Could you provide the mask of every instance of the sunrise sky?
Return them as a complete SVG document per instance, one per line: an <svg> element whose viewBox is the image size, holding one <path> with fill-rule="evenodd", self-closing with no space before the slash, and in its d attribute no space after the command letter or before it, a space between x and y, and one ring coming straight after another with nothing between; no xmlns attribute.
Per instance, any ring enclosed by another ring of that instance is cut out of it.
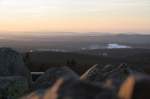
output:
<svg viewBox="0 0 150 99"><path fill-rule="evenodd" d="M0 0L0 32L49 32L54 32L52 31L59 32L113 32L129 32L146 33L150 33L150 0Z"/></svg>

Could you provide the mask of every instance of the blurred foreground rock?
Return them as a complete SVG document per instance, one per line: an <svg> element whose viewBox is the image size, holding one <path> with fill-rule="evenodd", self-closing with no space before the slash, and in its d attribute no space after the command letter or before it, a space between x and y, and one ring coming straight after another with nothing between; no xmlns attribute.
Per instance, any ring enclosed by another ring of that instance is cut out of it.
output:
<svg viewBox="0 0 150 99"><path fill-rule="evenodd" d="M59 94L59 98L57 99L115 99L116 97L115 91L112 90L112 89L105 87L104 86L100 84L96 84L88 82L82 81L75 81L77 82L72 82L74 83L70 84L69 85L62 88L60 88Z"/></svg>
<svg viewBox="0 0 150 99"><path fill-rule="evenodd" d="M26 94L29 89L28 83L26 78L19 76L21 77L17 76L12 76L8 77L0 77L0 99L17 99L22 96Z"/></svg>
<svg viewBox="0 0 150 99"><path fill-rule="evenodd" d="M110 65L108 65L104 67L96 67L99 65L96 65L91 68L83 75L81 77L79 81L77 74L76 76L69 76L72 75L67 73L66 72L66 68L68 69L67 67L58 68L52 68L48 70L49 72L46 77L46 78L43 79L42 75L40 79L41 83L39 81L38 85L42 88L40 88L29 95L23 98L24 99L73 99L149 99L150 95L149 93L150 87L150 77L145 75L139 74L138 72L138 75L133 71L129 68L124 65L121 65L117 67L114 67ZM115 78L115 80L118 80L122 82L118 84L118 88L114 87L113 86L109 81L113 81L111 80ZM67 79L71 79L72 78L70 77L74 77L71 81ZM102 82L107 81L106 84ZM47 88L44 88L46 84ZM51 83L49 85L48 81L49 82ZM43 83L42 81L44 81L44 85Z"/></svg>
<svg viewBox="0 0 150 99"><path fill-rule="evenodd" d="M91 83L83 81L77 81L70 83L72 84L67 85L64 87L63 85L64 81L63 83L59 83L60 81L58 80L51 88L45 91L36 91L27 96L22 98L23 99L116 99L116 93L111 89L104 87L104 86Z"/></svg>
<svg viewBox="0 0 150 99"><path fill-rule="evenodd" d="M124 82L120 88L119 93L118 92L119 99L149 99L150 97L150 77L146 75L133 75L129 77L128 78L125 82Z"/></svg>
<svg viewBox="0 0 150 99"><path fill-rule="evenodd" d="M22 76L26 78L27 78L28 82L31 83L31 77L30 72L25 65L23 61L22 55L15 51L10 48L0 48L0 76L5 76L3 77L12 76Z"/></svg>
<svg viewBox="0 0 150 99"><path fill-rule="evenodd" d="M53 67L48 70L41 76L35 81L33 88L34 90L37 89L35 90L39 89L43 89L51 87L56 81L60 78L64 79L64 82L72 82L78 80L79 80L79 76L73 71L67 67L65 66L63 67Z"/></svg>
<svg viewBox="0 0 150 99"><path fill-rule="evenodd" d="M95 65L85 72L80 78L82 80L93 82L104 82L108 80L114 80L119 83L120 82L125 80L132 72L132 70L124 64L122 64L118 66L110 65L103 66L97 65Z"/></svg>

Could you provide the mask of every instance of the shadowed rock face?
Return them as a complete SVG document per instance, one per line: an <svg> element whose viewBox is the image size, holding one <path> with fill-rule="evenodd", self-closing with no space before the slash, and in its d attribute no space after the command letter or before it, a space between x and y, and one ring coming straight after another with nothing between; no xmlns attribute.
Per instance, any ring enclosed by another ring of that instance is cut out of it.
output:
<svg viewBox="0 0 150 99"><path fill-rule="evenodd" d="M0 77L0 99L17 99L22 96L27 92L29 88L28 83L26 78L19 76L21 77L17 76L12 76L8 77Z"/></svg>
<svg viewBox="0 0 150 99"><path fill-rule="evenodd" d="M67 67L52 67L54 68L50 68L47 72L46 70L45 74L38 78L36 82L35 83L35 88L36 92L30 95L28 99L33 99L35 98L33 97L38 97L34 99L41 99L39 98L41 97L45 97L45 96L47 92L47 88L53 88L54 85L55 87L55 83L59 78L63 79L63 82L59 88L56 89L58 89L57 96L58 96L57 99L115 99L115 90L113 93L113 90L107 88L100 84L90 83L92 82L81 81L79 80L79 76L76 74L71 70ZM51 94L48 98L43 98L45 99L49 99L49 97L54 96L51 93L51 90L47 93Z"/></svg>
<svg viewBox="0 0 150 99"><path fill-rule="evenodd" d="M38 90L34 92L33 92L30 94L21 98L22 99L58 99L58 92L60 88L60 87L63 83L63 79L60 79L56 81L51 88L44 90Z"/></svg>
<svg viewBox="0 0 150 99"><path fill-rule="evenodd" d="M28 82L31 83L31 77L30 72L26 67L24 64L22 56L17 52L9 48L0 48L0 76L22 76L28 79Z"/></svg>
<svg viewBox="0 0 150 99"><path fill-rule="evenodd" d="M87 82L81 81L77 80L79 81L71 82L70 84L63 86L63 84L58 80L50 89L46 90L42 90L34 92L29 95L25 97L22 98L25 99L116 99L116 93L112 90L102 86L103 85L99 85Z"/></svg>
<svg viewBox="0 0 150 99"><path fill-rule="evenodd" d="M77 74L67 67L63 66L65 67L53 67L48 70L41 76L35 81L34 85L34 89L43 89L48 88L53 85L55 81L56 81L60 78L64 79L64 82L72 82L78 80L79 80L79 76Z"/></svg>
<svg viewBox="0 0 150 99"><path fill-rule="evenodd" d="M124 65L122 64L119 66L108 65L104 66L96 65L92 67L83 74L80 79L83 80L94 82L101 82L105 81L109 79L114 79L119 82L125 80L131 72L131 70L127 67Z"/></svg>
<svg viewBox="0 0 150 99"><path fill-rule="evenodd" d="M70 84L69 85L64 87L60 89L59 94L59 98L57 99L115 99L115 95L113 91L107 88L105 88L101 85L99 83L99 85L88 82L81 81L77 81L75 82L74 82Z"/></svg>
<svg viewBox="0 0 150 99"><path fill-rule="evenodd" d="M128 78L122 85L120 89L118 94L119 98L120 99L149 99L150 95L150 77L145 75L133 75L129 77Z"/></svg>

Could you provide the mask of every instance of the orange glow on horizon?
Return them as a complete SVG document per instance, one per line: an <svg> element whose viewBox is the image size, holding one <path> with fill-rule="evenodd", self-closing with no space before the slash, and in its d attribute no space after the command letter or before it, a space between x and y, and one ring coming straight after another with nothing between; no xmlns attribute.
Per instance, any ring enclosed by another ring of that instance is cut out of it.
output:
<svg viewBox="0 0 150 99"><path fill-rule="evenodd" d="M92 0L82 1L82 2L79 0L75 1L71 0L55 0L57 1L49 0L1 0L0 3L0 10L1 14L0 19L0 32L34 32L38 32L36 31L43 32L49 31L64 32L68 31L71 32L92 32L90 31L99 32L138 32L149 33L150 31L150 14L148 13L150 10L149 5L150 7L150 2L146 0L140 1L142 0L138 0L135 2L128 0L116 1L118 0L106 1L96 0L90 1Z"/></svg>

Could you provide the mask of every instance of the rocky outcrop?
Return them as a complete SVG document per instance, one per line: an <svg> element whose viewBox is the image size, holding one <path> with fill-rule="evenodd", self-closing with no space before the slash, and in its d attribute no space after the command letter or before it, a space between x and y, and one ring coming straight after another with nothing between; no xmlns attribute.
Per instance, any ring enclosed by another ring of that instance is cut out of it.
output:
<svg viewBox="0 0 150 99"><path fill-rule="evenodd" d="M82 80L84 80L94 82L103 82L107 80L112 80L114 79L119 82L120 81L122 81L126 79L127 76L128 78L128 75L132 73L132 70L124 64L122 64L118 66L110 65L103 66L97 65L95 65L85 72L80 78Z"/></svg>
<svg viewBox="0 0 150 99"><path fill-rule="evenodd" d="M53 67L48 70L41 76L35 81L33 89L43 89L48 88L53 85L55 81L56 81L60 78L64 79L64 82L68 82L72 81L70 82L77 80L79 80L79 76L73 71L67 67L63 66L64 67Z"/></svg>
<svg viewBox="0 0 150 99"><path fill-rule="evenodd" d="M83 81L79 80L79 76L67 67L52 67L54 68L50 68L47 72L46 70L45 74L38 78L36 82L35 83L35 89L36 91L30 95L29 95L27 99L32 99L34 97L38 97L37 99L41 97L47 97L45 96L47 92L46 90L49 88L53 88L53 84L55 87L55 82L59 79L63 79L63 83L59 87L57 93L57 99L115 99L115 90L113 93L113 90L109 88L107 88L101 84L97 84L85 81ZM51 91L52 90L49 90L48 94L52 94L51 96L48 97L54 96L53 95ZM50 98L46 98L44 99L48 99Z"/></svg>
<svg viewBox="0 0 150 99"><path fill-rule="evenodd" d="M25 77L17 76L12 76L8 77L0 77L0 99L17 99L25 94L29 89L28 83L26 78Z"/></svg>
<svg viewBox="0 0 150 99"><path fill-rule="evenodd" d="M40 98L45 99L116 99L116 93L111 89L107 88L102 85L98 85L96 84L83 81L78 81L80 80L73 82L72 82L64 87L60 81L59 79L51 88L45 91L36 91L25 97L22 99L42 99Z"/></svg>
<svg viewBox="0 0 150 99"><path fill-rule="evenodd" d="M23 61L22 55L15 51L9 48L0 48L0 76L4 76L2 77L9 76L22 76L26 78L27 78L28 82L31 83L31 77L30 72L25 65Z"/></svg>
<svg viewBox="0 0 150 99"><path fill-rule="evenodd" d="M57 67L49 69L47 72L49 71L49 77L47 73L46 80L42 79L41 80L42 83L38 83L38 85L42 87L43 85L45 86L42 81L46 82L50 82L50 84L46 83L47 88L49 85L49 88L41 89L39 89L27 96L22 99L26 99L74 99L149 99L150 95L149 93L150 85L150 77L145 75L132 75L130 74L135 74L135 71L133 71L125 65L121 64L120 66L116 67L114 67L110 65L108 65L105 67L99 66L101 67L96 67L99 65L96 65L89 69L85 74L81 76L81 80L80 80L76 77L70 81L70 77L67 77L68 73L66 73L66 68L65 70L65 74L63 69L67 67ZM113 79L121 81L121 82L118 88L111 86L109 86L111 79ZM106 83L100 83L104 81L109 81ZM88 76L86 76L90 74L92 75ZM88 77L93 77L89 79ZM59 79L59 78L63 78L64 79ZM46 76L42 75L45 76L41 78L43 78ZM95 75L93 74L96 73ZM52 82L55 81L57 82Z"/></svg>
<svg viewBox="0 0 150 99"><path fill-rule="evenodd" d="M118 93L118 95L119 99L149 99L150 95L149 91L150 89L150 77L146 75L132 75L130 76L129 76L127 80L122 84Z"/></svg>
<svg viewBox="0 0 150 99"><path fill-rule="evenodd" d="M77 81L75 82L74 82L70 84L69 85L64 87L61 90L60 88L59 94L59 98L57 99L115 99L115 92L112 92L114 91L110 89L103 86L104 85L99 84L98 86L98 84L82 81Z"/></svg>

